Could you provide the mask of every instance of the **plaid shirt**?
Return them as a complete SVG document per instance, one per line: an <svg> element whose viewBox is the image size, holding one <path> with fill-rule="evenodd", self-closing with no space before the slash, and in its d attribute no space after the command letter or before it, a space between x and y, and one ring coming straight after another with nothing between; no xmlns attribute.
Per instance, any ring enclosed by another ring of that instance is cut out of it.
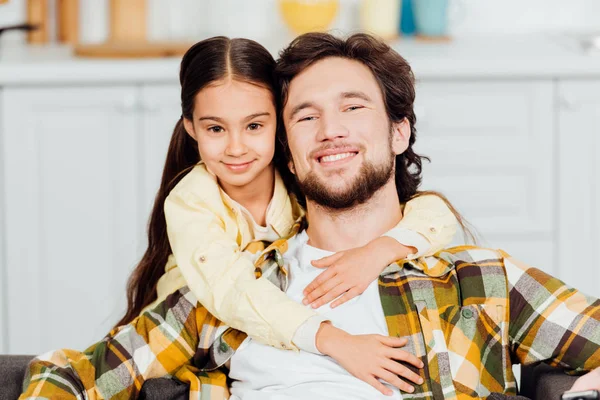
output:
<svg viewBox="0 0 600 400"><path fill-rule="evenodd" d="M404 349L420 357L426 367L417 371L426 383L415 387L415 393L402 393L403 399L461 399L486 397L492 392L516 394L516 384L511 368L512 362L530 364L544 361L578 374L600 366L600 301L582 294L543 272L525 265L501 251L464 246L441 251L434 256L388 266L379 277L379 292L390 336L409 337L409 343ZM145 313L129 325L113 331L102 341L83 352L63 350L40 356L31 362L24 384L24 398L131 398L138 394L146 379L171 376L190 384L190 399L224 399L229 397L225 374L221 369L247 335L225 326L202 307L186 287L170 296L156 308ZM284 259L289 241L281 239L268 246L257 259L257 275L270 280L283 290L287 289L288 277Z"/></svg>

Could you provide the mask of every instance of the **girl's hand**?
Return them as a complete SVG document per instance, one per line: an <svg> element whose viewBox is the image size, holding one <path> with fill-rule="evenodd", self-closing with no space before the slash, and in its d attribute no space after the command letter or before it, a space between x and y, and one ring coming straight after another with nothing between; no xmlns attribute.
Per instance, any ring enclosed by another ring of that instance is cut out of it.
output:
<svg viewBox="0 0 600 400"><path fill-rule="evenodd" d="M570 390L571 391L597 390L600 390L600 368L597 368L582 376L576 380L573 386Z"/></svg>
<svg viewBox="0 0 600 400"><path fill-rule="evenodd" d="M339 252L327 257L318 260L312 261L312 265L317 268L327 268L327 271L323 272L308 285L303 292L304 296L303 305L311 304L312 308L317 308L338 298L331 306L332 309L363 293L372 281L377 279L380 273L392 262L405 258L409 255L416 252L415 248L402 245L390 237L381 237L361 247Z"/></svg>
<svg viewBox="0 0 600 400"><path fill-rule="evenodd" d="M351 335L327 323L323 323L317 335L316 343L319 351L333 358L353 376L369 384L385 395L393 395L392 390L385 386L379 379L403 391L410 393L414 392L414 387L406 381L421 385L424 380L418 375L398 361L403 361L419 368L423 368L423 362L412 354L399 348L406 345L408 341L406 338L398 338L379 335Z"/></svg>

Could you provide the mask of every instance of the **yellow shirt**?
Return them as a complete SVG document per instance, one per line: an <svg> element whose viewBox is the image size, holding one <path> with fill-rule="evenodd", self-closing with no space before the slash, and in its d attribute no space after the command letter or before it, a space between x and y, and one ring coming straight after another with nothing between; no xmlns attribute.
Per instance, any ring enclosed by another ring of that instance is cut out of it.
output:
<svg viewBox="0 0 600 400"><path fill-rule="evenodd" d="M173 253L166 265L166 272L157 284L158 298L148 309L162 301L170 294L186 285L210 313L229 326L247 333L254 339L277 348L288 349L298 349L291 340L300 326L310 318L317 315L315 311L288 298L286 294L266 279L255 279L253 262L243 251L254 238L254 233L239 204L230 199L219 186L215 177L201 162L177 184L165 201L165 215L167 223L167 233ZM445 204L438 196L424 196L415 198L406 204L403 218L398 226L421 234L431 245L425 255L429 255L450 243L456 231L457 221ZM304 214L302 208L291 199L280 176L276 174L274 194L267 212L266 221L279 236L286 236L296 220Z"/></svg>

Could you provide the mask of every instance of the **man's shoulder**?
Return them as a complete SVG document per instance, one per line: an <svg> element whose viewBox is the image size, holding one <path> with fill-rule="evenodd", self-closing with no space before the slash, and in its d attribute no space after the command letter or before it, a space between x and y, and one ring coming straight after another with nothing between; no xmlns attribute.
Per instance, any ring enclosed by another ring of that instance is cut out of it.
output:
<svg viewBox="0 0 600 400"><path fill-rule="evenodd" d="M493 266L492 265L504 266L504 260L509 256L503 250L469 245L462 245L440 250L432 256L435 259L440 259L448 262L456 266L462 264Z"/></svg>

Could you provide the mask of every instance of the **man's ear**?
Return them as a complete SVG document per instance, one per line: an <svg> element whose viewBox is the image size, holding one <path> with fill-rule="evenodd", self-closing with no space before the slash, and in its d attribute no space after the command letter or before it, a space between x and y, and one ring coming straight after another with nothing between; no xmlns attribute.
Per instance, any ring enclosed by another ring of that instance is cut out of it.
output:
<svg viewBox="0 0 600 400"><path fill-rule="evenodd" d="M411 135L411 127L409 122L407 118L397 122L392 123L392 148L395 154L397 155L401 154L408 148Z"/></svg>
<svg viewBox="0 0 600 400"><path fill-rule="evenodd" d="M194 123L190 120L186 118L183 118L183 121L184 127L186 131L191 137L197 141L197 139L193 124Z"/></svg>
<svg viewBox="0 0 600 400"><path fill-rule="evenodd" d="M291 172L291 173L295 175L296 174L294 166L293 160L290 160L288 163L288 167Z"/></svg>

